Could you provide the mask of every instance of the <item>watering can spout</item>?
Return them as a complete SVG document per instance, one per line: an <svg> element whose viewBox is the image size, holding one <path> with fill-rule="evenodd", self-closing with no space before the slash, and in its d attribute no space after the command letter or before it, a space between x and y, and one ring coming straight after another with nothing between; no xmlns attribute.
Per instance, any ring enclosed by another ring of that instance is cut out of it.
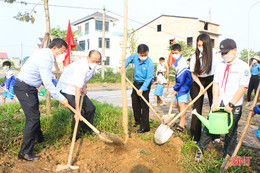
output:
<svg viewBox="0 0 260 173"><path fill-rule="evenodd" d="M208 120L199 114L196 110L195 108L192 112L192 114L196 115L205 126L209 129L210 127L209 128L210 124L209 126L209 120Z"/></svg>

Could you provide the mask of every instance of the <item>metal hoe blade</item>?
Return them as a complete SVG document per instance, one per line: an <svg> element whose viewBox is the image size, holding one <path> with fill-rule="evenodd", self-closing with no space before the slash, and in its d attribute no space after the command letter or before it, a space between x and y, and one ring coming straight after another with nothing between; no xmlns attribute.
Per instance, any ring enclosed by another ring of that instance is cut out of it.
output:
<svg viewBox="0 0 260 173"><path fill-rule="evenodd" d="M66 165L57 165L56 172L63 170L68 169L74 170L79 169L79 166L73 166L68 164Z"/></svg>
<svg viewBox="0 0 260 173"><path fill-rule="evenodd" d="M159 145L161 145L165 143L170 138L173 133L173 131L167 126L163 124L160 124L160 125L157 129L154 136L154 142Z"/></svg>

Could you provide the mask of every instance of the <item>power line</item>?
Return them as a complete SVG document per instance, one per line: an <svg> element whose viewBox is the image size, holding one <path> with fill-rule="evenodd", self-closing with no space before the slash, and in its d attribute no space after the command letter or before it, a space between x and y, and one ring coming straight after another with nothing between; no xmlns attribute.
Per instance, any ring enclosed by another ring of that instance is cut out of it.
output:
<svg viewBox="0 0 260 173"><path fill-rule="evenodd" d="M57 5L53 5L49 4L49 6L54 7L70 8L80 9L95 10L104 10L101 8L93 8L83 7L73 6ZM182 39L186 39L187 38L178 35L167 32L162 30L161 32L168 34L172 36L172 35ZM127 19L133 22L137 23L143 26L147 24L145 24L143 23L133 19L129 18ZM117 13L113 12L109 10L105 10L108 12L117 16L124 18L124 16ZM26 1L26 6L27 4L32 5L43 5L45 4L36 3L32 3L28 2L28 4ZM147 25L150 29L151 28L155 30L157 30L156 28L151 26ZM19 1L18 1L14 1L14 3L23 3ZM5 0L0 0L3 1Z"/></svg>

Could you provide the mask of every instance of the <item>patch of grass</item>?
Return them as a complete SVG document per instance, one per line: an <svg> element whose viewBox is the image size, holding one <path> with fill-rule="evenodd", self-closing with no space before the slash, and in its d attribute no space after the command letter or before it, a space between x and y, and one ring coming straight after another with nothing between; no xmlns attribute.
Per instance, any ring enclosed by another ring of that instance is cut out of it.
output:
<svg viewBox="0 0 260 173"><path fill-rule="evenodd" d="M52 146L58 149L62 146L70 143L69 138L71 131L71 125L72 115L69 109L62 106L59 102L55 100L51 100L51 107L52 105L51 115L41 116L41 128L44 134L45 140L47 141L40 144L36 144L34 148L36 151L47 147L47 148ZM12 120L11 121L4 116L2 112L0 114L0 151L6 151L10 153L17 154L19 151L22 141L24 125L25 125L25 118L22 118L23 112L19 103L15 104L8 104L0 105L3 109ZM122 109L108 104L103 104L97 101L92 100L94 105L96 106L96 110L94 120L94 126L98 129L107 131L112 133L123 134L122 129L121 121L119 121L122 114ZM97 140L97 135L92 135L84 134L90 139ZM40 101L40 109L45 109L44 104L46 103L45 100ZM13 119L13 115L19 115L20 118ZM41 113L46 111L44 110L40 110Z"/></svg>
<svg viewBox="0 0 260 173"><path fill-rule="evenodd" d="M203 173L214 172L219 172L219 170L223 162L222 153L215 150L209 150L209 149L204 153L202 161L199 163L195 162L195 154L198 149L198 147L188 135L184 135L178 132L178 136L183 140L185 144L182 147L182 151L181 151L184 156L182 160L182 164L186 171L190 173L197 172ZM252 168L251 167L243 166L232 166L226 171L231 173L240 172L252 172ZM240 154L244 156L253 154L250 150L241 148L239 155L241 155ZM247 153L242 153L245 152Z"/></svg>
<svg viewBox="0 0 260 173"><path fill-rule="evenodd" d="M141 149L139 150L141 154L149 155L150 153L143 149Z"/></svg>
<svg viewBox="0 0 260 173"><path fill-rule="evenodd" d="M140 138L145 141L152 140L153 139L153 135L155 135L151 132L147 133L137 133Z"/></svg>

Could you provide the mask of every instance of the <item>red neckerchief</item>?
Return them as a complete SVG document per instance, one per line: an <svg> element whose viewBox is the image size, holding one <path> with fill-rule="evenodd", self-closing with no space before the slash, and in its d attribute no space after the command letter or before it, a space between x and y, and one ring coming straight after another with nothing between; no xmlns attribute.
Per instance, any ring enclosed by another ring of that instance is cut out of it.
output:
<svg viewBox="0 0 260 173"><path fill-rule="evenodd" d="M222 79L222 84L221 88L223 88L224 80L225 80L224 93L225 93L227 81L229 75L229 71L230 67L232 64L227 64L224 74L223 81ZM226 78L226 80L224 79Z"/></svg>

